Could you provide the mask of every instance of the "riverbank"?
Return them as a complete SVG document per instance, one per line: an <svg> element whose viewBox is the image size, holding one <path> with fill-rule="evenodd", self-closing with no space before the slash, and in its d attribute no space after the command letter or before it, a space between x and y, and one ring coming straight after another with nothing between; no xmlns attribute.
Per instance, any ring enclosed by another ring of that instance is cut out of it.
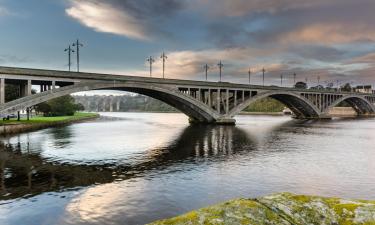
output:
<svg viewBox="0 0 375 225"><path fill-rule="evenodd" d="M184 215L169 219L158 221L150 224L155 225L206 224L287 224L344 224L375 224L375 201L353 200L347 200L336 198L329 198L313 196L295 195L288 193L280 193L254 199L239 199L226 202L190 212Z"/></svg>
<svg viewBox="0 0 375 225"><path fill-rule="evenodd" d="M26 118L23 118L19 121L13 119L6 121L0 121L0 135L4 136L7 135L15 134L32 131L53 127L69 125L70 124L84 121L100 117L99 114L93 113L85 113L79 112L72 116L49 117L37 116L30 118L30 120L26 120Z"/></svg>

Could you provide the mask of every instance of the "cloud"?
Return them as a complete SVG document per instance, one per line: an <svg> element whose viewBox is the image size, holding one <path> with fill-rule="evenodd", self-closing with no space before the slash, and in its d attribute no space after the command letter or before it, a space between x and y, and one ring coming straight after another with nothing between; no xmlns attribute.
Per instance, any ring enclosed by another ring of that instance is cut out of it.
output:
<svg viewBox="0 0 375 225"><path fill-rule="evenodd" d="M168 55L166 70L167 77L188 79L203 78L203 65L207 63L211 68L210 73L218 74L217 64L219 60L223 60L226 79L245 81L248 68L251 67L258 71L264 66L271 81L279 79L280 73L291 74L297 71L301 78L321 76L324 80L345 80L359 77L368 79L375 57L368 52L375 49L375 2L371 0L317 0L313 1L297 0L231 0L116 0L71 0L65 13L84 25L97 31L120 35L141 41L157 39L162 41L174 34L184 37L172 43L164 41ZM160 76L162 69L160 58L154 65L155 76ZM145 69L134 69L133 74L147 75L147 64Z"/></svg>
<svg viewBox="0 0 375 225"><path fill-rule="evenodd" d="M71 6L65 10L67 15L77 20L84 25L93 29L99 32L105 32L125 36L133 39L146 40L150 40L154 33L159 32L158 28L160 28L159 23L165 22L165 19L182 7L182 2L175 0L161 0L157 1L145 0L110 0L106 1L102 0L71 0L70 2Z"/></svg>
<svg viewBox="0 0 375 225"><path fill-rule="evenodd" d="M353 25L341 23L330 23L328 22L324 24L316 24L303 27L285 34L282 36L281 41L283 42L296 43L294 42L307 43L332 44L345 43L365 41L366 42L375 42L375 31L373 26L368 26L365 24L359 24Z"/></svg>
<svg viewBox="0 0 375 225"><path fill-rule="evenodd" d="M10 14L8 10L4 7L0 5L0 16L5 16Z"/></svg>
<svg viewBox="0 0 375 225"><path fill-rule="evenodd" d="M5 64L9 63L13 64L24 63L32 62L33 61L26 57L21 58L17 56L13 55L7 55L9 54L3 55L5 54L1 55L0 56L0 63Z"/></svg>
<svg viewBox="0 0 375 225"><path fill-rule="evenodd" d="M268 1L260 0L254 0L250 1L246 0L233 0L229 1L225 0L207 0L203 1L205 6L211 8L214 13L219 16L226 16L233 17L244 16L253 13L270 13L272 14L285 11L305 9L314 8L318 6L334 4L335 0L317 0L313 1L297 0L266 0Z"/></svg>

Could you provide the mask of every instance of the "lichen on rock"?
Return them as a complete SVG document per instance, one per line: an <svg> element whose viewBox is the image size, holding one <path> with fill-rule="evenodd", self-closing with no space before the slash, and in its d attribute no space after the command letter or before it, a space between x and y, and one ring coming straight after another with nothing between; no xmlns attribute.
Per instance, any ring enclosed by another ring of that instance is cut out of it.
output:
<svg viewBox="0 0 375 225"><path fill-rule="evenodd" d="M150 224L157 225L179 225L212 224L252 224L256 225L261 224L322 224L332 225L337 224L367 224L365 225L375 224L375 201L351 200L347 200L336 198L329 198L313 196L299 195L295 195L288 193L280 193L254 199L238 199L197 210L188 213L174 218L157 221Z"/></svg>

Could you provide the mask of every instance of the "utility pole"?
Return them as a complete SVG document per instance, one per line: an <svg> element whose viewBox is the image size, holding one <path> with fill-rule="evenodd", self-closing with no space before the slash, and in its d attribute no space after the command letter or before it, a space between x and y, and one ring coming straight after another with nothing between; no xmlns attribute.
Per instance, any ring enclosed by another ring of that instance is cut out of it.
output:
<svg viewBox="0 0 375 225"><path fill-rule="evenodd" d="M208 78L208 72L209 66L207 64L204 66L205 72L205 79L207 82Z"/></svg>
<svg viewBox="0 0 375 225"><path fill-rule="evenodd" d="M152 65L155 61L152 57L151 55L148 59L147 57L147 62L149 62L150 77L152 77Z"/></svg>
<svg viewBox="0 0 375 225"><path fill-rule="evenodd" d="M249 85L251 85L251 70L249 67L248 74Z"/></svg>
<svg viewBox="0 0 375 225"><path fill-rule="evenodd" d="M163 60L163 80L165 77L165 62L168 57L166 56L164 52L163 52L160 58Z"/></svg>
<svg viewBox="0 0 375 225"><path fill-rule="evenodd" d="M317 77L318 87L320 84L320 76Z"/></svg>
<svg viewBox="0 0 375 225"><path fill-rule="evenodd" d="M218 65L219 67L219 79L220 83L222 79L222 69L224 65L223 65L221 61L220 61Z"/></svg>
<svg viewBox="0 0 375 225"><path fill-rule="evenodd" d="M80 64L79 51L80 47L83 47L83 44L79 42L79 39L77 39L75 43L74 43L71 45L76 47L77 67L77 72L79 72L80 68L79 69Z"/></svg>
<svg viewBox="0 0 375 225"><path fill-rule="evenodd" d="M69 44L68 48L67 48L63 51L68 52L68 63L69 71L71 71L71 53L75 51L72 49L71 50L71 46Z"/></svg>
<svg viewBox="0 0 375 225"><path fill-rule="evenodd" d="M294 75L294 88L296 84L296 73L292 74Z"/></svg>
<svg viewBox="0 0 375 225"><path fill-rule="evenodd" d="M265 82L265 73L266 71L264 67L263 67L262 71L263 75L263 87L265 84L264 85Z"/></svg>
<svg viewBox="0 0 375 225"><path fill-rule="evenodd" d="M280 76L281 82L281 88L283 85L283 76L282 72Z"/></svg>

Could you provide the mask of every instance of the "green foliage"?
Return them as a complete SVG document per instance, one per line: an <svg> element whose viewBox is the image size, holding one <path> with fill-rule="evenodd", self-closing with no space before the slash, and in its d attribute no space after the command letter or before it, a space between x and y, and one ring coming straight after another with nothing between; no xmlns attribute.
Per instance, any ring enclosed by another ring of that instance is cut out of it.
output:
<svg viewBox="0 0 375 225"><path fill-rule="evenodd" d="M263 98L265 99L261 99L255 102L245 109L244 111L251 112L280 112L284 109L285 105L278 101L274 99L270 98Z"/></svg>
<svg viewBox="0 0 375 225"><path fill-rule="evenodd" d="M304 82L298 82L295 84L295 88L302 89L307 89L308 87L306 83Z"/></svg>
<svg viewBox="0 0 375 225"><path fill-rule="evenodd" d="M75 101L73 97L69 95L68 95L53 99L47 102L39 104L35 106L35 110L38 112L42 112L44 116L53 116L51 117L60 116L72 116L74 115L76 111L80 111L84 110L84 108L82 104L75 104Z"/></svg>
<svg viewBox="0 0 375 225"><path fill-rule="evenodd" d="M10 84L6 84L5 87L5 101L7 102L12 101L20 97L20 86L18 85Z"/></svg>
<svg viewBox="0 0 375 225"><path fill-rule="evenodd" d="M351 92L352 91L352 87L351 87L350 83L347 83L342 86L341 87L341 91L347 92Z"/></svg>

